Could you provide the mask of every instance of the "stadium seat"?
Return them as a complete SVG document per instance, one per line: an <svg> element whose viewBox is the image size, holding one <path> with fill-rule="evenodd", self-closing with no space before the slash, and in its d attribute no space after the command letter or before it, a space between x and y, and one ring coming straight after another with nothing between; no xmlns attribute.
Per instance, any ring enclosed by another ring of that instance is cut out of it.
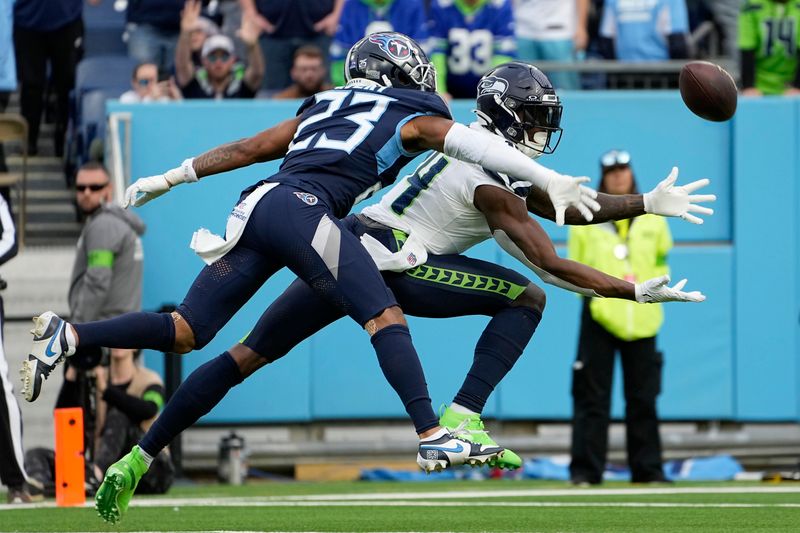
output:
<svg viewBox="0 0 800 533"><path fill-rule="evenodd" d="M93 90L84 94L80 105L81 112L76 126L78 166L88 161L90 157L90 149L92 142L96 139L104 140L106 128L106 100L117 98L122 94L123 90L117 89L109 89L107 90Z"/></svg>
<svg viewBox="0 0 800 533"><path fill-rule="evenodd" d="M123 55L106 55L86 58L79 63L77 67L75 88L77 99L88 91L98 89L129 89L133 70L137 63L136 60Z"/></svg>

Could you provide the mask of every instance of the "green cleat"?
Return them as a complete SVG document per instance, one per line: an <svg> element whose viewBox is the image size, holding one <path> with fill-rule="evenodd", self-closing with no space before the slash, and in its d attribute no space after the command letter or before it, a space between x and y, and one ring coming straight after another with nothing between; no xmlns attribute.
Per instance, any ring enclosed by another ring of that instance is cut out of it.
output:
<svg viewBox="0 0 800 533"><path fill-rule="evenodd" d="M484 426L479 414L463 414L455 412L449 407L441 406L445 408L440 413L439 423L455 436L476 443L491 446L499 446L489 435ZM489 466L512 470L522 466L522 460L516 453L506 448L504 452L499 454L488 462Z"/></svg>
<svg viewBox="0 0 800 533"><path fill-rule="evenodd" d="M139 445L133 447L131 451L121 459L110 466L106 472L105 477L95 496L95 507L100 517L107 522L114 524L121 520L122 516L127 510L130 501L141 477L147 472L148 467L141 455Z"/></svg>

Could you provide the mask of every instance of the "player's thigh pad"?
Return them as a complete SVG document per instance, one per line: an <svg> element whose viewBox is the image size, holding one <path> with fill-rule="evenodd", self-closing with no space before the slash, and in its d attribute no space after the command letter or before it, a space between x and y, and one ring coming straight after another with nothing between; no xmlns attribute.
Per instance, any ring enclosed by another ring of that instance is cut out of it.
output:
<svg viewBox="0 0 800 533"><path fill-rule="evenodd" d="M362 325L379 314L385 309L397 304L373 261L356 236L332 214L331 210L315 196L286 185L281 185L266 195L255 209L244 236L248 238L248 230L258 228L257 238L268 253L277 258L310 286L324 299L338 308Z"/></svg>
<svg viewBox="0 0 800 533"><path fill-rule="evenodd" d="M460 255L429 255L426 263L399 274L385 273L387 283L395 295L404 312L410 315L423 317L442 318L472 315L493 315L500 310L509 306L525 289L531 282L524 276L512 270L489 262Z"/></svg>
<svg viewBox="0 0 800 533"><path fill-rule="evenodd" d="M177 310L190 326L194 335L195 349L203 348L213 339L215 335L281 265L266 256L259 251L249 247L240 241L231 251L214 263L203 268L195 280L185 298Z"/></svg>

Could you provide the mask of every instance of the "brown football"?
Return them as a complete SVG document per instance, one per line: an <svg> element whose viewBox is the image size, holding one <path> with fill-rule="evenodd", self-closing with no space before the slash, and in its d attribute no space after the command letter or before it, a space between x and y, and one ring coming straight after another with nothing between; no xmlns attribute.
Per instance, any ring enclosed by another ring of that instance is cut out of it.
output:
<svg viewBox="0 0 800 533"><path fill-rule="evenodd" d="M694 61L686 64L681 70L679 78L679 86L681 97L688 108L697 115L706 120L720 122L728 120L734 115L737 105L737 90L735 82L728 72L718 65L704 61Z"/></svg>

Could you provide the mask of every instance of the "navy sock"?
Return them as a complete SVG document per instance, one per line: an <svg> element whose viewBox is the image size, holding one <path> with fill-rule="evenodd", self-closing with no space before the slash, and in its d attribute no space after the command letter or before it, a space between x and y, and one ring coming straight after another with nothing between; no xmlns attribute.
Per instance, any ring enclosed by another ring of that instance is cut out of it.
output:
<svg viewBox="0 0 800 533"><path fill-rule="evenodd" d="M232 388L242 382L243 378L236 363L227 351L219 356L207 362L192 372L180 386L151 427L141 440L139 446L153 458L174 439L174 437L193 424L212 409L227 393Z"/></svg>
<svg viewBox="0 0 800 533"><path fill-rule="evenodd" d="M80 324L71 324L77 333L79 345L84 348L92 346L114 348L143 349L152 349L165 352L169 352L173 349L175 340L175 328L172 316L168 313L135 312L124 314L115 318Z"/></svg>
<svg viewBox="0 0 800 533"><path fill-rule="evenodd" d="M376 352L380 366L387 380L399 396L414 424L418 434L438 426L438 419L433 410L422 367L412 343L410 333L407 327L399 324L393 324L376 332L370 339Z"/></svg>
<svg viewBox="0 0 800 533"><path fill-rule="evenodd" d="M477 344L473 363L461 388L455 397L454 402L477 413L481 413L491 393L516 362L531 338L541 319L542 314L525 306L504 308L494 316L485 329Z"/></svg>

